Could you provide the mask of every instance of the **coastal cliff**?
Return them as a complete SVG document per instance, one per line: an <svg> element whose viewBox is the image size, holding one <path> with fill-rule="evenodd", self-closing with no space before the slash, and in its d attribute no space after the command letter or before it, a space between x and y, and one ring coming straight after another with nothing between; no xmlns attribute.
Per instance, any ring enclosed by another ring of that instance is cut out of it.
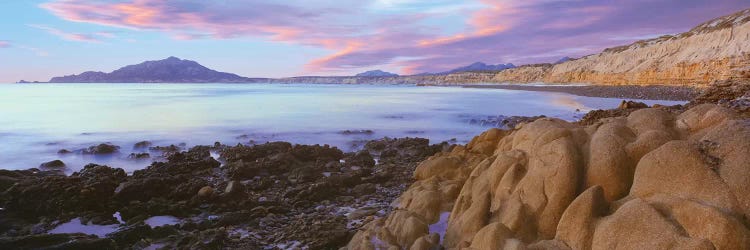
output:
<svg viewBox="0 0 750 250"><path fill-rule="evenodd" d="M750 10L745 10L734 14L709 21L698 26L687 32L675 35L667 35L654 39L639 41L629 45L606 49L601 53L553 65L535 65L501 71L493 78L493 82L514 82L521 83L536 82L559 83L591 83L611 85L635 84L640 85L656 84L669 85L706 85L716 80L745 79L750 78Z"/></svg>
<svg viewBox="0 0 750 250"><path fill-rule="evenodd" d="M626 103L610 115L595 115L575 124L556 119L542 118L510 130L491 129L476 137L468 145L455 147L451 152L439 153L420 163L414 173L415 182L394 202L395 210L382 219L375 220L362 228L348 244L347 249L433 249L441 247L452 249L744 249L750 248L750 195L746 192L750 187L750 126L749 122L750 84L726 84L714 85L686 107L670 107L634 108Z"/></svg>

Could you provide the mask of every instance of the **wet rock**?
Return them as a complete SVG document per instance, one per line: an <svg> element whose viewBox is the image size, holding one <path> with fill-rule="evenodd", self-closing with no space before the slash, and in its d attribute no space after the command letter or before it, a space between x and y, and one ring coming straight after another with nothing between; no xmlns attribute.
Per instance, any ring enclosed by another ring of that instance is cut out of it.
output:
<svg viewBox="0 0 750 250"><path fill-rule="evenodd" d="M301 167L299 168L293 169L289 174L287 178L291 183L300 183L313 181L320 178L321 174L316 170L310 167Z"/></svg>
<svg viewBox="0 0 750 250"><path fill-rule="evenodd" d="M358 152L353 156L346 159L345 160L345 166L354 166L362 168L372 168L375 164L375 162L372 156L369 152L369 151L364 150Z"/></svg>
<svg viewBox="0 0 750 250"><path fill-rule="evenodd" d="M80 171L74 173L70 176L28 176L6 191L2 197L3 207L13 212L28 216L59 215L63 213L88 211L103 212L108 210L108 204L115 189L127 176L123 170L93 164L89 164Z"/></svg>
<svg viewBox="0 0 750 250"><path fill-rule="evenodd" d="M9 190L0 197L0 206L6 209L0 217L0 235L11 230L17 235L28 235L35 224L38 232L45 232L54 220L66 221L79 216L84 223L110 224L115 222L112 214L117 212L128 225L120 231L106 236L120 247L149 246L152 241L168 248L239 248L260 249L271 246L292 245L317 249L337 248L343 246L357 228L379 216L384 211L390 211L392 199L412 182L411 174L417 163L432 153L445 150L445 144L431 145L426 139L409 138L382 140L382 149L392 151L393 155L375 165L374 155L383 153L375 150L345 153L336 148L325 145L296 145L280 142L251 146L197 146L182 152L174 152L129 176L120 169L92 165L70 176L58 175L36 170L0 172L1 184ZM185 218L180 225L151 228L142 225L151 216L170 215ZM348 211L337 211L345 207L367 208L355 213L356 220L347 218ZM226 162L223 166L211 156L211 150L217 150Z"/></svg>
<svg viewBox="0 0 750 250"><path fill-rule="evenodd" d="M127 157L130 159L146 159L150 158L150 154L148 153L132 153Z"/></svg>
<svg viewBox="0 0 750 250"><path fill-rule="evenodd" d="M520 124L532 122L538 119L547 117L543 115L539 116L508 116L501 115L497 116L489 116L481 118L474 118L467 121L469 124L481 126L486 127L492 127L508 129L514 129Z"/></svg>
<svg viewBox="0 0 750 250"><path fill-rule="evenodd" d="M66 166L65 163L60 160L55 160L47 162L41 164L40 167L41 168L53 168L51 169L58 168L63 168Z"/></svg>
<svg viewBox="0 0 750 250"><path fill-rule="evenodd" d="M376 191L376 188L374 184L370 183L363 183L365 184L360 184L354 187L352 191L354 194L359 195L365 195L373 193Z"/></svg>
<svg viewBox="0 0 750 250"><path fill-rule="evenodd" d="M148 141L141 141L134 144L133 149L147 149L153 145L152 142Z"/></svg>
<svg viewBox="0 0 750 250"><path fill-rule="evenodd" d="M234 194L239 193L245 191L242 189L244 189L243 185L239 182L237 181L229 181L224 191L225 194Z"/></svg>
<svg viewBox="0 0 750 250"><path fill-rule="evenodd" d="M623 100L618 107L618 109L624 110L627 109L635 109L648 108L648 105L644 103L640 102L630 101Z"/></svg>
<svg viewBox="0 0 750 250"><path fill-rule="evenodd" d="M157 152L161 153L162 157L168 157L172 155L181 151L182 151L182 147L171 144L173 145L165 146L161 146L149 147L148 149L151 151Z"/></svg>
<svg viewBox="0 0 750 250"><path fill-rule="evenodd" d="M360 219L374 214L378 211L376 209L370 208L361 208L350 212L347 216L347 217L349 220L353 220Z"/></svg>
<svg viewBox="0 0 750 250"><path fill-rule="evenodd" d="M204 199L209 198L214 194L214 190L213 188L209 186L204 186L206 187L202 187L197 193L197 197L201 199Z"/></svg>
<svg viewBox="0 0 750 250"><path fill-rule="evenodd" d="M8 188L12 186L16 183L20 181L24 178L25 174L21 173L17 171L5 170L0 170L0 193L1 193Z"/></svg>
<svg viewBox="0 0 750 250"><path fill-rule="evenodd" d="M57 154L67 154L72 153L72 152L66 149L62 149L58 151Z"/></svg>
<svg viewBox="0 0 750 250"><path fill-rule="evenodd" d="M118 152L120 147L115 145L103 143L98 145L90 147L81 151L82 154L112 154Z"/></svg>
<svg viewBox="0 0 750 250"><path fill-rule="evenodd" d="M33 235L14 237L0 237L0 249L92 249L115 249L115 245L113 241L109 239L101 239L94 236L81 234L41 234L39 235Z"/></svg>
<svg viewBox="0 0 750 250"><path fill-rule="evenodd" d="M114 240L117 245L121 247L125 247L130 246L139 241L150 237L152 233L152 228L144 223L137 223L139 224L125 226L117 231L107 235L107 238Z"/></svg>
<svg viewBox="0 0 750 250"><path fill-rule="evenodd" d="M339 132L340 134L347 135L369 135L374 134L374 131L372 130L346 130Z"/></svg>

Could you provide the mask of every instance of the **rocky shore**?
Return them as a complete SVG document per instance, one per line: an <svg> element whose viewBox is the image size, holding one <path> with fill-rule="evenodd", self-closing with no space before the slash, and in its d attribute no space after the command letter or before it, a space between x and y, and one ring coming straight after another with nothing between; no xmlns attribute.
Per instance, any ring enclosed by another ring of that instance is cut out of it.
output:
<svg viewBox="0 0 750 250"><path fill-rule="evenodd" d="M449 151L452 147L447 143L429 145L429 140L414 138L369 140L361 151L350 153L325 145L293 145L284 141L252 146L198 146L182 152L167 152L165 160L128 175L122 169L91 164L69 176L62 175L59 171L32 169L21 171L0 170L0 249L142 249L146 248L181 249L284 249L298 247L308 249L332 249L345 245L358 227L390 212L392 201L412 183L411 175L417 163L438 152ZM93 230L89 235L78 233L54 233L70 223L79 223L78 228L99 227L112 229L104 232ZM174 223L155 225L149 221L170 218ZM220 152L220 157L213 158L210 152Z"/></svg>
<svg viewBox="0 0 750 250"><path fill-rule="evenodd" d="M383 218L375 220L360 229L345 249L652 249L750 249L750 243L750 180L750 104L750 82L731 82L715 83L688 104L669 107L648 107L642 104L625 102L616 110L598 111L601 115L573 123L551 118L542 118L509 130L491 129L474 138L468 145L455 147L451 152L438 153L419 164L414 173L415 182L396 200L396 209Z"/></svg>
<svg viewBox="0 0 750 250"><path fill-rule="evenodd" d="M495 249L499 247L521 249L697 248L750 249L750 197L747 193L750 183L750 82L720 82L700 92L689 104L666 107L624 101L617 109L592 111L575 123L544 117L499 117L478 121L506 129L492 128L465 145L433 144L422 138L385 139L366 142L361 151L346 153L334 147L277 142L258 145L228 145L197 146L185 151L164 149L159 161L128 176L122 169L91 164L68 177L55 170L33 169L18 171L0 170L0 249L340 249ZM119 149L116 145L104 144L85 149L89 153ZM63 230L71 226L85 228L86 234ZM137 147L165 148L142 142Z"/></svg>

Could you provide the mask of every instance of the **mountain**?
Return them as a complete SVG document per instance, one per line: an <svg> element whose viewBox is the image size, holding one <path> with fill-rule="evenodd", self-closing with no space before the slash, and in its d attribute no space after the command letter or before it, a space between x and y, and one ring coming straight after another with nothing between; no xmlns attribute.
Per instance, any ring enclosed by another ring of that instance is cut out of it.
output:
<svg viewBox="0 0 750 250"><path fill-rule="evenodd" d="M400 75L392 73L379 70L371 70L373 71L368 71L355 75L358 77L397 77Z"/></svg>
<svg viewBox="0 0 750 250"><path fill-rule="evenodd" d="M750 8L736 13L705 22L686 32L675 35L667 35L652 39L638 41L631 44L606 49L600 53L557 64L533 65L502 71L495 76L492 82L592 83L610 85L623 85L627 84L644 85L649 84L672 85L694 85L703 86L715 81L735 79L750 79Z"/></svg>
<svg viewBox="0 0 750 250"><path fill-rule="evenodd" d="M156 61L147 61L139 64L126 66L110 73L88 71L78 75L74 75L52 78L49 82L58 83L229 83L254 82L261 79L247 78L235 74L220 72L205 67L194 61L180 59L176 57L170 57L165 59Z"/></svg>
<svg viewBox="0 0 750 250"><path fill-rule="evenodd" d="M476 62L467 66L461 67L455 69L440 73L438 74L448 74L461 72L478 71L499 71L511 68L515 68L516 66L511 63L505 64L489 65L482 62Z"/></svg>
<svg viewBox="0 0 750 250"><path fill-rule="evenodd" d="M554 64L558 64L566 62L573 60L574 59L566 56L562 58L555 62Z"/></svg>

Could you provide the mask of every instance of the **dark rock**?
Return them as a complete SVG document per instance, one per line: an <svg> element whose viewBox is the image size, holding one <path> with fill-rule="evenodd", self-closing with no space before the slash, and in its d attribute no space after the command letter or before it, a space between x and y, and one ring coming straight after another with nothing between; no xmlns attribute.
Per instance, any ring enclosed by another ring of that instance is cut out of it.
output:
<svg viewBox="0 0 750 250"><path fill-rule="evenodd" d="M181 147L174 145L170 145L168 146L161 146L149 147L149 150L152 151L160 152L161 153L163 157L168 157L172 155L181 151Z"/></svg>
<svg viewBox="0 0 750 250"><path fill-rule="evenodd" d="M240 182L236 181L229 181L224 191L225 194L235 194L240 193L244 191L244 187L243 186Z"/></svg>
<svg viewBox="0 0 750 250"><path fill-rule="evenodd" d="M143 239L149 238L152 233L152 228L144 223L139 223L134 225L129 225L114 232L107 235L106 234L107 238L114 240L118 246L123 247L129 246Z"/></svg>
<svg viewBox="0 0 750 250"><path fill-rule="evenodd" d="M62 149L58 151L57 154L68 154L72 152L66 149Z"/></svg>
<svg viewBox="0 0 750 250"><path fill-rule="evenodd" d="M372 130L343 130L345 131L341 131L340 134L347 135L355 135L359 134L368 135L374 134L374 131Z"/></svg>
<svg viewBox="0 0 750 250"><path fill-rule="evenodd" d="M372 156L369 152L369 151L364 150L358 152L353 156L349 158L346 159L345 165L348 166L355 166L369 168L373 167L375 164L375 162Z"/></svg>
<svg viewBox="0 0 750 250"><path fill-rule="evenodd" d="M83 249L81 250L90 249L94 250L103 249L116 249L114 242L110 239L101 239L91 235L77 234L41 234L37 235L31 235L15 237L0 237L0 249Z"/></svg>
<svg viewBox="0 0 750 250"><path fill-rule="evenodd" d="M104 166L90 165L70 176L58 175L36 169L17 171L0 171L0 188L6 188L0 200L0 234L25 236L35 232L44 232L54 225L49 221L66 221L79 216L84 223L110 224L114 222L113 213L118 212L127 226L118 232L107 235L109 244L115 243L120 248L148 247L154 241L166 248L231 249L262 249L290 242L300 242L300 246L316 249L338 249L344 245L358 227L378 216L380 211L389 212L392 200L413 181L412 174L418 162L435 153L447 150L451 147L446 143L430 145L428 140L416 138L386 139L364 143L366 149L355 153L345 153L336 148L325 145L296 145L280 142L251 146L197 146L182 152L174 152L129 176L121 169L114 169ZM184 218L179 225L151 228L143 224L144 220L157 215L168 215ZM371 216L351 225L346 216L335 209L342 207L367 208L361 212ZM223 166L210 155L212 150L218 150L225 161ZM237 233L246 235L238 238Z"/></svg>
<svg viewBox="0 0 750 250"><path fill-rule="evenodd" d="M146 159L150 158L150 154L148 153L132 153L127 157L130 159Z"/></svg>
<svg viewBox="0 0 750 250"><path fill-rule="evenodd" d="M60 160L54 160L52 161L46 162L41 164L40 167L43 168L63 168L66 166L65 163Z"/></svg>
<svg viewBox="0 0 750 250"><path fill-rule="evenodd" d="M89 164L80 171L74 173L70 176L45 176L25 178L7 190L2 197L3 204L7 210L24 216L37 217L47 215L59 215L65 213L78 213L86 211L106 212L112 214L108 210L108 204L115 189L127 176L123 170L93 164Z"/></svg>
<svg viewBox="0 0 750 250"><path fill-rule="evenodd" d="M365 183L357 185L353 188L352 192L357 195L365 195L374 193L376 190L376 188L374 184L370 183Z"/></svg>
<svg viewBox="0 0 750 250"><path fill-rule="evenodd" d="M619 106L618 105L618 109L624 110L627 109L637 109L648 108L648 105L644 103L640 102L629 101L623 100Z"/></svg>
<svg viewBox="0 0 750 250"><path fill-rule="evenodd" d="M90 147L81 151L84 154L112 154L118 152L120 147L115 145L102 143L98 145Z"/></svg>
<svg viewBox="0 0 750 250"><path fill-rule="evenodd" d="M148 141L142 141L134 144L133 149L146 149L152 146L152 142Z"/></svg>
<svg viewBox="0 0 750 250"><path fill-rule="evenodd" d="M321 175L320 171L317 171L311 167L300 167L295 169L294 169L290 172L288 176L288 180L292 183L300 183L313 181L321 177Z"/></svg>
<svg viewBox="0 0 750 250"><path fill-rule="evenodd" d="M501 115L497 116L491 116L480 118L475 118L466 120L469 124L487 127L495 127L505 129L512 129L516 128L519 124L532 122L538 119L546 117L542 115L540 116L506 116Z"/></svg>

